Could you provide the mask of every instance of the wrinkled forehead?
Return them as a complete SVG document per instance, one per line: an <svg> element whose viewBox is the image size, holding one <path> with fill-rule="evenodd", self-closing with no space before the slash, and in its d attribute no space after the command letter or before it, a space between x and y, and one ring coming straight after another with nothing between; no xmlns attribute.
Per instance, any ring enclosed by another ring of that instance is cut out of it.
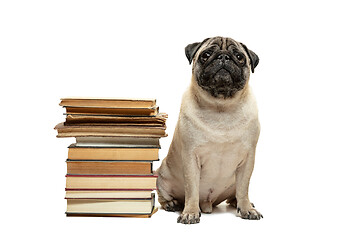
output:
<svg viewBox="0 0 360 240"><path fill-rule="evenodd" d="M208 48L216 48L219 50L228 50L233 47L244 50L243 49L242 46L237 42L234 40L230 38L218 37L213 37L215 38L211 38L203 44L203 49Z"/></svg>

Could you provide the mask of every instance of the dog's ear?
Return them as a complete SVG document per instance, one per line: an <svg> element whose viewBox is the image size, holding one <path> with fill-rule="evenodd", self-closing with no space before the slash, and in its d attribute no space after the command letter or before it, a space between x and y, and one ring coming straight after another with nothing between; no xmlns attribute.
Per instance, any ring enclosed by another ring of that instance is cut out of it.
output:
<svg viewBox="0 0 360 240"><path fill-rule="evenodd" d="M189 62L190 65L196 53L203 43L207 41L210 38L208 38L206 39L202 42L198 42L190 44L185 47L185 54Z"/></svg>
<svg viewBox="0 0 360 240"><path fill-rule="evenodd" d="M247 48L245 44L240 43L247 53L250 59L250 62L252 73L254 73L254 70L257 65L258 65L259 61L259 57L252 51Z"/></svg>

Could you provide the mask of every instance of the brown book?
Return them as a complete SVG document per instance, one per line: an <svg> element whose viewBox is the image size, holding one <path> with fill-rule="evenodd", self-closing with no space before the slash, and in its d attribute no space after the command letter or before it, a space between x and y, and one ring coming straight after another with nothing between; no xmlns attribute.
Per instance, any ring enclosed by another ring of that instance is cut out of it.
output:
<svg viewBox="0 0 360 240"><path fill-rule="evenodd" d="M154 107L148 108L110 108L82 107L65 107L66 109L66 114L78 114L97 115L106 115L112 115L137 116L154 116L158 114L159 107L155 106Z"/></svg>
<svg viewBox="0 0 360 240"><path fill-rule="evenodd" d="M98 122L84 123L70 124L66 122L63 124L68 125L70 125L84 126L104 126L108 125L122 127L138 127L138 126L150 128L155 127L163 127L166 125L163 123L140 123L142 124L129 122L127 123L120 123L122 122L116 123L96 123Z"/></svg>
<svg viewBox="0 0 360 240"><path fill-rule="evenodd" d="M129 137L76 137L76 143L75 145L80 147L83 146L95 146L93 147L100 146L114 146L116 147L127 146L129 145L134 146L153 147L160 148L159 138L145 138L137 137L139 138Z"/></svg>
<svg viewBox="0 0 360 240"><path fill-rule="evenodd" d="M147 175L152 174L152 161L145 162L141 161L92 161L84 160L86 161L73 160L67 159L67 174L90 175L96 174L101 175L124 175L128 174L141 175Z"/></svg>
<svg viewBox="0 0 360 240"><path fill-rule="evenodd" d="M86 147L87 146L81 147L75 145L77 144L70 144L68 152L68 159L75 160L147 160L154 161L158 160L159 147L153 147L133 146L129 145L124 147L90 147L92 146Z"/></svg>
<svg viewBox="0 0 360 240"><path fill-rule="evenodd" d="M76 114L66 114L66 124L70 124L97 123L105 123L103 124L112 123L128 123L139 124L150 123L165 124L165 122L168 116L164 113L160 113L154 116L137 116L105 115L98 115Z"/></svg>
<svg viewBox="0 0 360 240"><path fill-rule="evenodd" d="M152 191L148 190L149 191L135 190L129 190L125 191L125 190L121 191L117 190L100 190L102 191L96 190L75 190L67 189L65 197L67 199L130 199L151 198Z"/></svg>
<svg viewBox="0 0 360 240"><path fill-rule="evenodd" d="M73 213L78 214L130 214L128 215L137 214L151 214L154 208L155 204L155 198L153 193L150 198L146 199L67 199L67 209L66 213L69 214Z"/></svg>
<svg viewBox="0 0 360 240"><path fill-rule="evenodd" d="M156 100L154 99L148 99L114 98L95 98L77 97L74 97L70 98L62 98L60 104L59 103L60 106L71 107L69 106L76 107L92 107L113 108L150 108L156 105Z"/></svg>
<svg viewBox="0 0 360 240"><path fill-rule="evenodd" d="M140 126L117 126L112 125L94 126L68 125L64 125L64 123L60 123L54 127L58 132L57 137L70 137L101 136L124 137L164 137L168 135L165 132L166 127L149 127L138 125Z"/></svg>
<svg viewBox="0 0 360 240"><path fill-rule="evenodd" d="M148 176L141 175L71 175L67 174L66 177L66 190L71 189L84 190L88 190L92 189L101 190L109 189L118 190L156 190L156 182L157 176L153 175L146 175Z"/></svg>

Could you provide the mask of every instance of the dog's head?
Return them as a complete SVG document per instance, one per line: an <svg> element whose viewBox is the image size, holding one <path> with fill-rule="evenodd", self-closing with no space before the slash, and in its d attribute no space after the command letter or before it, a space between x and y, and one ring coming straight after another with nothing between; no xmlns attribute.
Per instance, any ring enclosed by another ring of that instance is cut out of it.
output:
<svg viewBox="0 0 360 240"><path fill-rule="evenodd" d="M222 98L226 99L231 98L238 92L244 88L248 81L250 74L250 70L253 72L259 61L258 56L252 51L248 49L245 45L230 38L218 37L205 39L203 42L197 42L189 45L185 48L185 52L190 64L193 62L193 76L200 87L212 96L216 98Z"/></svg>

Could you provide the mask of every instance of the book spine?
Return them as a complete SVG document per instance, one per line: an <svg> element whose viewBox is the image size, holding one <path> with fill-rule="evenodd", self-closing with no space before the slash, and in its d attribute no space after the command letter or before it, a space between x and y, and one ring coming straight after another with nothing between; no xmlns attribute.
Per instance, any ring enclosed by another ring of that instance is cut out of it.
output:
<svg viewBox="0 0 360 240"><path fill-rule="evenodd" d="M95 159L97 160L89 159L78 159L80 160L74 159L68 159L64 162L134 162L139 163L137 162L152 163L154 161L159 161L159 159L155 160L107 160Z"/></svg>
<svg viewBox="0 0 360 240"><path fill-rule="evenodd" d="M109 178L113 177L124 178L126 177L131 178L156 178L159 176L152 174L154 175L97 175L99 174L93 175L80 175L66 174L65 177L100 177Z"/></svg>
<svg viewBox="0 0 360 240"><path fill-rule="evenodd" d="M90 188L65 188L65 191L150 191L157 190L157 188L151 188L145 189L135 188L137 189L131 188L119 188L105 189L97 188L96 189Z"/></svg>

